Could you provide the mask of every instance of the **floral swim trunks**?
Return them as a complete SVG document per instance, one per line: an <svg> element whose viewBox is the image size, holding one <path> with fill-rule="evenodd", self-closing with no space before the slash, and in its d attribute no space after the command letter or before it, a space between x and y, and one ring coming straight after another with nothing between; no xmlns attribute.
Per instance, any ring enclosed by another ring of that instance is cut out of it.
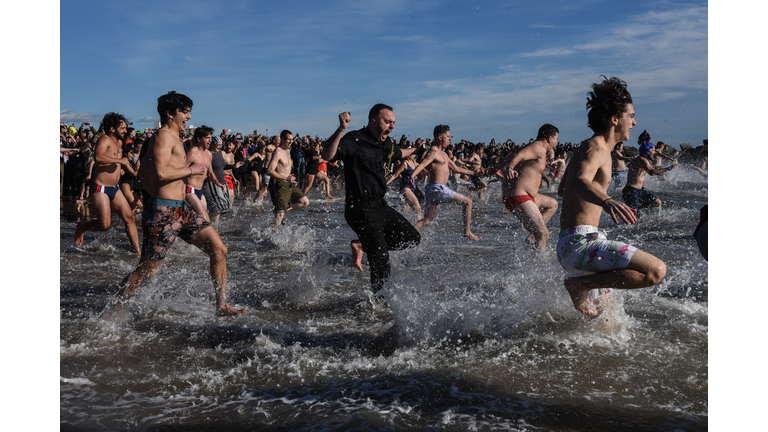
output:
<svg viewBox="0 0 768 432"><path fill-rule="evenodd" d="M565 229L560 232L557 247L557 258L563 268L573 277L627 268L631 258L638 249L633 246L615 241L607 240L604 234L599 232L596 226L577 226Z"/></svg>
<svg viewBox="0 0 768 432"><path fill-rule="evenodd" d="M195 235L210 225L202 216L198 214L184 201L171 200L151 197L144 206L142 218L143 240L141 252L141 257L154 261L160 261L164 259L168 251L178 236L189 244Z"/></svg>

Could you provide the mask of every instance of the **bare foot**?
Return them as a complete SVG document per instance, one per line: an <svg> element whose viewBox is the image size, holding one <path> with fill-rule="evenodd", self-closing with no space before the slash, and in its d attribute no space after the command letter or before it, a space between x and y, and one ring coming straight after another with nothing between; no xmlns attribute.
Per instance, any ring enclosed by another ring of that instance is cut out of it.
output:
<svg viewBox="0 0 768 432"><path fill-rule="evenodd" d="M468 232L464 234L464 237L474 241L480 240L482 238L481 236L477 236L471 233L472 232Z"/></svg>
<svg viewBox="0 0 768 432"><path fill-rule="evenodd" d="M582 313L593 318L597 317L602 313L609 302L609 296L607 292L592 300L588 297L591 289L586 289L573 286L574 285L570 278L566 278L564 282L565 287L568 291L574 305L577 310Z"/></svg>
<svg viewBox="0 0 768 432"><path fill-rule="evenodd" d="M525 242L530 245L531 245L535 244L536 240L534 235L532 234L530 234L527 238L526 236Z"/></svg>
<svg viewBox="0 0 768 432"><path fill-rule="evenodd" d="M335 199L335 197L329 195L325 198L328 199Z"/></svg>
<svg viewBox="0 0 768 432"><path fill-rule="evenodd" d="M78 245L82 245L84 237L85 229L84 229L82 224L77 224L74 237L75 237L75 243Z"/></svg>
<svg viewBox="0 0 768 432"><path fill-rule="evenodd" d="M357 269L362 272L363 270L361 260L362 262L363 252L362 246L359 240L354 240L350 242L350 245L354 264Z"/></svg>
<svg viewBox="0 0 768 432"><path fill-rule="evenodd" d="M221 305L217 311L215 315L220 317L227 316L236 316L241 314L248 310L247 308L243 309L236 309L232 307L225 303L225 304Z"/></svg>

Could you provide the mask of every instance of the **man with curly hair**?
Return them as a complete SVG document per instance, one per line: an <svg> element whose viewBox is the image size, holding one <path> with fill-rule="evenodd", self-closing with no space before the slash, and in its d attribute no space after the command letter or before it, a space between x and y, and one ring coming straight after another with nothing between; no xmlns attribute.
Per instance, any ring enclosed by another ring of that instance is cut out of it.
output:
<svg viewBox="0 0 768 432"><path fill-rule="evenodd" d="M133 175L137 174L130 165L128 158L122 156L122 149L123 141L126 137L127 124L125 118L118 113L110 112L103 117L100 127L104 133L96 144L94 151L94 163L89 197L97 220L77 224L75 232L75 243L82 246L86 230L105 231L111 227L111 212L115 211L125 223L125 228L132 250L137 254L141 252L139 246L137 229L134 214L128 202L119 187L119 182L122 169Z"/></svg>
<svg viewBox="0 0 768 432"><path fill-rule="evenodd" d="M633 246L609 240L598 229L600 215L604 209L617 224L619 219L628 224L636 222L635 210L623 203L612 199L606 192L611 180L612 164L611 151L618 142L629 140L631 130L636 123L632 99L625 82L615 77L607 78L603 75L604 81L592 85L592 91L587 99L588 125L595 134L577 148L565 171L557 194L563 198L560 222L561 230L557 247L557 257L561 265L569 274L564 283L576 309L588 316L595 317L602 312L609 298L610 288L631 289L654 286L662 280L666 273L666 266L660 259Z"/></svg>

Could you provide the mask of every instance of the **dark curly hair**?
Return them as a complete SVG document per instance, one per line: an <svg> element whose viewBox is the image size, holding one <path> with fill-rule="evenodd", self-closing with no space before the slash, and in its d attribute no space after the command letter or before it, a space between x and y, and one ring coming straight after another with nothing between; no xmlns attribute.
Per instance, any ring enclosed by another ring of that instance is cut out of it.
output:
<svg viewBox="0 0 768 432"><path fill-rule="evenodd" d="M592 91L588 93L586 106L589 110L588 115L588 127L596 133L601 133L608 130L610 119L613 116L621 117L626 108L626 105L633 103L631 95L627 90L627 83L616 77L607 78L605 75L600 75L605 79L600 83L596 83L592 84Z"/></svg>
<svg viewBox="0 0 768 432"><path fill-rule="evenodd" d="M100 124L100 129L106 134L112 133L111 129L114 128L116 132L121 122L127 122L123 115L116 113L110 112L105 114Z"/></svg>
<svg viewBox="0 0 768 432"><path fill-rule="evenodd" d="M196 128L194 132L194 136L195 140L201 140L208 136L209 135L213 134L214 130L213 128L205 125Z"/></svg>
<svg viewBox="0 0 768 432"><path fill-rule="evenodd" d="M158 102L157 110L160 116L161 125L165 125L167 121L167 113L175 114L179 110L191 109L193 105L192 100L188 97L175 91L169 91L168 93L159 97Z"/></svg>
<svg viewBox="0 0 768 432"><path fill-rule="evenodd" d="M450 127L447 125L438 125L434 128L433 133L433 134L435 141L441 135L445 134L445 133L450 131Z"/></svg>

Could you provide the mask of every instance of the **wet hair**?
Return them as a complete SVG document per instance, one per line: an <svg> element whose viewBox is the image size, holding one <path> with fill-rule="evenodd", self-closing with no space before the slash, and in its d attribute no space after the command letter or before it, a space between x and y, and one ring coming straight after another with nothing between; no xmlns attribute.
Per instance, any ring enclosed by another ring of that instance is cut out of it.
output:
<svg viewBox="0 0 768 432"><path fill-rule="evenodd" d="M638 143L646 142L650 142L651 138L651 137L647 130L644 130L638 137Z"/></svg>
<svg viewBox="0 0 768 432"><path fill-rule="evenodd" d="M287 134L294 135L291 131L287 130L283 130L280 134L281 142L283 142L287 140Z"/></svg>
<svg viewBox="0 0 768 432"><path fill-rule="evenodd" d="M194 134L194 139L196 140L200 140L204 139L207 135L212 135L214 131L214 129L205 125L196 128Z"/></svg>
<svg viewBox="0 0 768 432"><path fill-rule="evenodd" d="M614 146L614 150L618 150L620 146L624 145L623 144L623 142L619 142Z"/></svg>
<svg viewBox="0 0 768 432"><path fill-rule="evenodd" d="M550 124L543 124L538 131L537 140L545 140L551 137L553 137L557 134L559 134L558 128Z"/></svg>
<svg viewBox="0 0 768 432"><path fill-rule="evenodd" d="M100 127L104 132L106 134L110 133L112 127L116 131L119 126L121 122L126 122L124 116L120 114L112 112L108 112L110 113L105 114L101 122Z"/></svg>
<svg viewBox="0 0 768 432"><path fill-rule="evenodd" d="M445 133L450 131L450 127L447 125L437 125L434 129L433 134L435 141L441 135L445 134Z"/></svg>
<svg viewBox="0 0 768 432"><path fill-rule="evenodd" d="M615 116L620 119L626 108L627 104L633 103L631 95L627 90L627 83L616 77L607 78L605 75L600 75L605 79L600 83L596 83L592 84L592 91L588 93L586 106L589 110L588 115L588 127L596 133L601 133L607 131L609 127L611 117Z"/></svg>
<svg viewBox="0 0 768 432"><path fill-rule="evenodd" d="M159 97L158 102L157 110L160 116L161 125L165 125L167 121L167 114L170 113L174 114L180 110L191 109L193 105L192 100L186 96L175 91L169 91L168 93Z"/></svg>
<svg viewBox="0 0 768 432"><path fill-rule="evenodd" d="M377 117L382 110L385 110L394 111L391 107L385 104L381 103L374 105L369 112L369 114L368 119L371 120Z"/></svg>

